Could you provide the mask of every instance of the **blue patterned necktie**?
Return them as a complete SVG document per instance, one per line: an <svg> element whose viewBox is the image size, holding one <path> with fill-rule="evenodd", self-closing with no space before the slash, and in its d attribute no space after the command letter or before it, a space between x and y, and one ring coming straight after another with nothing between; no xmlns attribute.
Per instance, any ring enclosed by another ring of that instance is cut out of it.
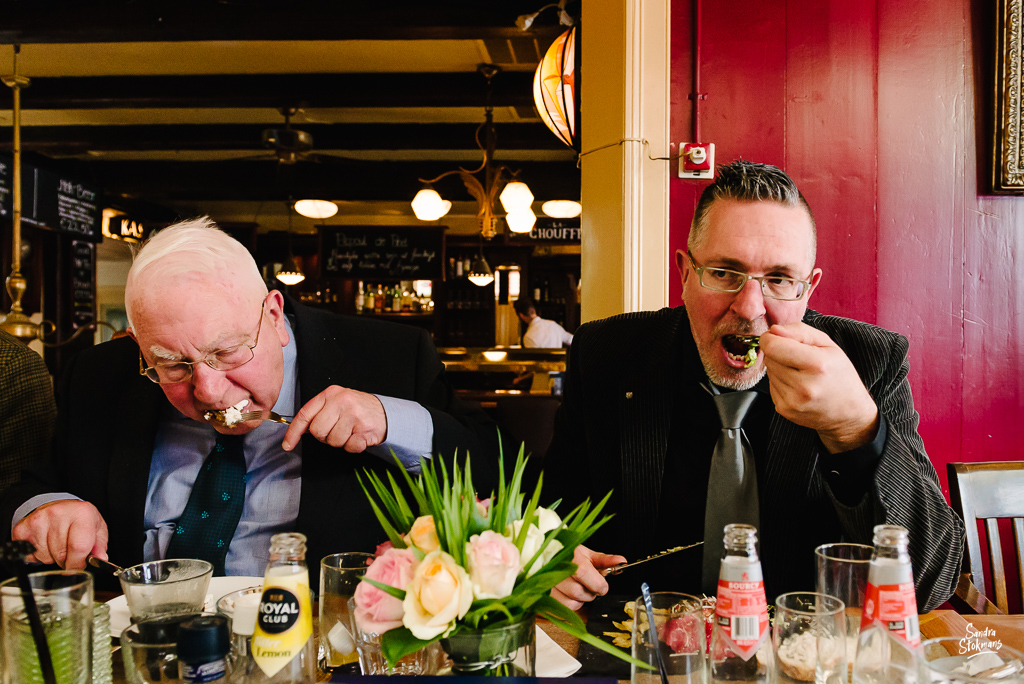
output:
<svg viewBox="0 0 1024 684"><path fill-rule="evenodd" d="M752 451L741 424L757 396L755 391L737 391L715 394L714 398L722 426L712 459L707 493L702 580L704 593L709 596L715 596L724 546L723 533L725 525L736 523L750 524L759 529L759 507L756 471Z"/></svg>
<svg viewBox="0 0 1024 684"><path fill-rule="evenodd" d="M225 575L224 565L226 553L241 515L245 493L246 467L243 451L243 437L239 435L218 434L215 446L203 464L196 478L187 503L169 543L166 558L199 558L213 563L215 576Z"/></svg>

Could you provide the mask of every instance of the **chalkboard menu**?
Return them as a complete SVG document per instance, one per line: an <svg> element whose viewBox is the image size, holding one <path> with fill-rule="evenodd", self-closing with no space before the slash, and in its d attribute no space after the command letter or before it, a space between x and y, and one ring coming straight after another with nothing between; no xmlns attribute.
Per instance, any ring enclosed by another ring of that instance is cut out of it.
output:
<svg viewBox="0 0 1024 684"><path fill-rule="evenodd" d="M95 247L93 243L85 241L76 240L72 242L72 328L77 329L95 322Z"/></svg>
<svg viewBox="0 0 1024 684"><path fill-rule="evenodd" d="M101 223L100 192L96 187L67 176L22 161L22 222L37 227L70 234L78 239L98 242L102 240ZM9 219L13 216L13 164L10 155L2 155L0 159L0 216Z"/></svg>
<svg viewBox="0 0 1024 684"><path fill-rule="evenodd" d="M324 226L318 226L320 236L320 262L325 275L367 279L386 278L407 280L422 279L440 279L442 275L442 251L444 227L376 226Z"/></svg>

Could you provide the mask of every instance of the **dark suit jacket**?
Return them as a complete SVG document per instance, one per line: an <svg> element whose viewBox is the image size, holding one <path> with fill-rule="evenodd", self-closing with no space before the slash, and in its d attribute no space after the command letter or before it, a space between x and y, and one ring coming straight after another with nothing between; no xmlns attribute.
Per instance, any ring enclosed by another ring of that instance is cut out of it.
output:
<svg viewBox="0 0 1024 684"><path fill-rule="evenodd" d="M794 424L775 413L771 419L764 468L764 482L759 493L761 514L760 549L769 599L786 591L813 589L814 547L844 540L872 545L873 525L885 523L902 525L910 530L910 550L921 611L932 609L953 594L959 569L965 527L946 503L917 429L918 421L908 380L907 341L903 336L868 324L808 311L803 321L829 335L849 356L886 420L889 432L868 493L857 506L846 506L835 498L821 472L825 450L814 431ZM674 406L680 392L685 402L711 401L699 384L708 380L699 362L685 307L617 316L581 326L570 349L563 403L556 417L554 436L545 460L545 495L575 505L588 496L595 500L615 490L607 509L616 516L593 540L590 547L638 559L665 548L652 532L662 495L662 480ZM706 483L679 482L680 496L685 496L688 487L706 487ZM802 586L791 586L796 578L808 582ZM699 564L700 553L690 556Z"/></svg>
<svg viewBox="0 0 1024 684"><path fill-rule="evenodd" d="M58 392L59 416L51 458L32 470L0 499L0 520L10 521L17 506L39 493L67 491L96 505L109 527L108 556L122 567L143 561L143 519L153 445L160 412L167 401L160 387L138 373L138 347L130 338L122 338L86 350L76 357ZM433 452L450 459L455 451L472 453L474 480L483 492L496 478L496 429L485 413L458 401L444 377L442 365L429 335L423 329L357 317L341 316L306 307L286 298L286 311L293 314L302 404L331 385L420 402L430 412L434 425ZM345 551L371 551L386 538L354 476L366 467L382 473L389 467L378 457L331 448L307 434L302 439L302 487L296 529L308 537L307 559L313 586L318 586L319 560L327 554Z"/></svg>
<svg viewBox="0 0 1024 684"><path fill-rule="evenodd" d="M41 357L18 340L0 330L0 493L19 480L22 470L45 453L48 448L53 430L56 411L50 375Z"/></svg>

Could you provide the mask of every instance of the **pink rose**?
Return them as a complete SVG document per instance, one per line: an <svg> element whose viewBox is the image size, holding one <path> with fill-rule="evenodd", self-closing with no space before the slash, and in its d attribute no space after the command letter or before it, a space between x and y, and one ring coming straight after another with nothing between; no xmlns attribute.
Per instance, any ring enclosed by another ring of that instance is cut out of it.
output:
<svg viewBox="0 0 1024 684"><path fill-rule="evenodd" d="M382 556L386 551L394 547L393 543L389 540L377 545L374 555L375 558Z"/></svg>
<svg viewBox="0 0 1024 684"><path fill-rule="evenodd" d="M476 503L477 510L481 517L487 518L491 504L491 497L481 500L477 498Z"/></svg>
<svg viewBox="0 0 1024 684"><path fill-rule="evenodd" d="M507 597L511 594L516 578L521 569L520 553L512 541L493 531L487 530L478 535L473 535L466 547L467 562L475 599L495 599Z"/></svg>
<svg viewBox="0 0 1024 684"><path fill-rule="evenodd" d="M380 634L402 624L403 609L402 602L369 583L361 581L354 592L356 606L355 617L358 625L363 631ZM398 549L392 548L387 550L371 564L366 573L366 577L399 589L405 590L413 574L417 561L415 554L411 549Z"/></svg>

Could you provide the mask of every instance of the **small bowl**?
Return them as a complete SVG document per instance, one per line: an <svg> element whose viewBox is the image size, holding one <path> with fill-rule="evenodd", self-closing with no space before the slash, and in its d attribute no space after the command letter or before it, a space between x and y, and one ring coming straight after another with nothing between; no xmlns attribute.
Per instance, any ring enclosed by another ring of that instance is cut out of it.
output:
<svg viewBox="0 0 1024 684"><path fill-rule="evenodd" d="M185 613L202 612L213 570L212 563L196 559L167 559L147 562L126 569L118 576L133 621Z"/></svg>

